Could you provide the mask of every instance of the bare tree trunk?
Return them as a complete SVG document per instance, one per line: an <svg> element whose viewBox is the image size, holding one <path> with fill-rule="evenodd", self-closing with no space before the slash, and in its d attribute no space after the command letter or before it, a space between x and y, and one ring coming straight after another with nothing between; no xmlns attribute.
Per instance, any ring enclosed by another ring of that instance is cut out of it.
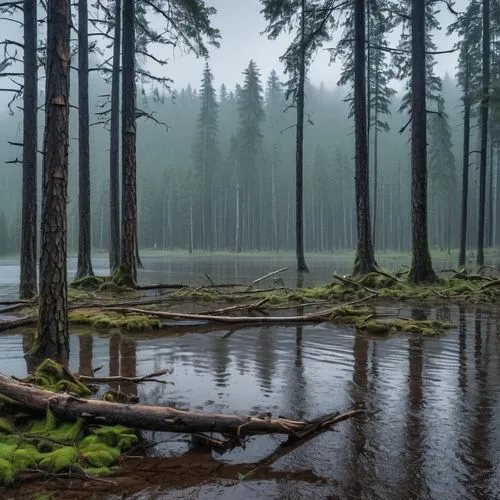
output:
<svg viewBox="0 0 500 500"><path fill-rule="evenodd" d="M375 87L375 112L374 121L375 125L374 130L374 141L373 174L374 189L373 212L372 244L375 249L376 243L377 210L378 190L378 114L379 84L379 67L377 62L376 74L375 75L376 80ZM370 102L368 99L368 107L370 106Z"/></svg>
<svg viewBox="0 0 500 500"><path fill-rule="evenodd" d="M32 299L37 293L37 186L37 111L38 107L37 98L37 78L38 74L37 59L37 3L30 0L23 0L24 22L24 79L23 102L23 162L22 167L23 175L21 247L20 272L20 287L19 291L21 299Z"/></svg>
<svg viewBox="0 0 500 500"><path fill-rule="evenodd" d="M46 92L42 205L40 279L39 326L33 356L41 360L48 357L67 362L69 355L68 319L67 310L67 192L68 170L69 92L71 54L69 45L70 37L70 3L66 0L49 0L47 18L48 23L47 36Z"/></svg>
<svg viewBox="0 0 500 500"><path fill-rule="evenodd" d="M411 111L412 126L411 149L412 183L411 191L412 209L412 261L409 276L409 281L415 284L438 281L433 269L428 244L427 215L427 127L426 108L425 21L425 0L412 0L412 74L411 85L412 93L411 102L412 106Z"/></svg>
<svg viewBox="0 0 500 500"><path fill-rule="evenodd" d="M493 181L494 159L494 150L491 129L490 125L490 142L489 167L488 195L488 227L487 242L488 248L493 248Z"/></svg>
<svg viewBox="0 0 500 500"><path fill-rule="evenodd" d="M277 213L276 202L276 164L277 150L276 145L273 146L272 167L271 180L272 184L271 188L272 204L273 230L273 250L278 252L279 248L278 239Z"/></svg>
<svg viewBox="0 0 500 500"><path fill-rule="evenodd" d="M374 259L370 217L369 194L368 151L366 101L365 55L365 0L355 0L354 7L355 29L355 64L354 100L355 136L355 183L357 227L357 246L353 274L358 275L366 274L376 270L376 264Z"/></svg>
<svg viewBox="0 0 500 500"><path fill-rule="evenodd" d="M484 265L484 241L485 219L485 208L487 153L488 125L490 70L490 0L483 0L483 11L482 15L483 25L482 56L482 88L481 111L481 141L479 195L479 215L478 232L477 255L477 263L479 266Z"/></svg>
<svg viewBox="0 0 500 500"><path fill-rule="evenodd" d="M120 202L119 195L120 188L119 169L119 151L120 131L119 126L120 104L120 66L121 44L121 4L122 0L115 0L115 20L112 73L111 104L110 143L110 202L109 206L110 212L109 256L111 273L119 264L120 260Z"/></svg>
<svg viewBox="0 0 500 500"><path fill-rule="evenodd" d="M89 126L89 101L88 92L89 88L88 49L88 7L87 0L80 0L78 4L78 80L79 134L78 138L79 142L79 226L77 271L75 279L93 275L91 260L91 220L90 177Z"/></svg>
<svg viewBox="0 0 500 500"><path fill-rule="evenodd" d="M301 9L301 49L299 57L297 100L297 114L296 137L296 246L297 270L301 272L308 272L304 254L304 234L303 211L303 142L304 120L305 74L306 70L305 63L305 52L306 48L305 41L305 20L306 16L305 7L305 0L302 0Z"/></svg>
<svg viewBox="0 0 500 500"><path fill-rule="evenodd" d="M463 142L463 162L462 185L461 214L460 239L459 260L459 265L464 267L466 260L467 233L468 205L469 172L470 140L470 117L471 105L469 91L470 93L470 85L469 81L470 77L470 64L468 51L466 51L466 65L464 91L463 101L464 105L464 119Z"/></svg>
<svg viewBox="0 0 500 500"><path fill-rule="evenodd" d="M137 279L136 246L137 228L136 172L136 96L135 73L135 4L133 0L124 0L123 7L123 42L122 65L122 205L122 223L121 256L120 264L124 283L130 286L135 286Z"/></svg>

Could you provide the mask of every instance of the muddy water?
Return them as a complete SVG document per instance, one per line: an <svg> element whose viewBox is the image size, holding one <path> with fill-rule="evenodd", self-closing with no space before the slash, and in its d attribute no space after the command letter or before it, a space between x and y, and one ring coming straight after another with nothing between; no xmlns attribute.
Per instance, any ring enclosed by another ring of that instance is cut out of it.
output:
<svg viewBox="0 0 500 500"><path fill-rule="evenodd" d="M74 333L71 339L71 369L83 373L102 366L101 374L136 375L167 368L174 371L168 378L174 385L149 384L138 388L141 401L200 410L252 414L267 412L298 418L307 418L361 404L370 411L365 417L341 423L332 431L317 437L275 462L271 470L258 471L246 481L237 481L238 469L230 468L238 464L254 462L271 453L278 443L275 438L257 437L243 450L201 458L194 453L185 437L153 433L145 434L148 440L163 443L150 448L149 455L164 458L155 462L143 462L140 470L130 466L130 477L139 479L117 496L106 490L102 498L252 498L481 499L500 499L500 339L497 314L491 311L453 306L432 310L412 309L405 306L397 311L403 317L451 319L458 327L442 338L398 336L388 339L376 339L357 334L349 327L326 325L239 329L226 336L227 331L178 335L163 333L134 335L116 333L104 336ZM0 371L20 376L27 372L22 350L29 344L29 335L12 334L0 336ZM136 387L122 386L123 391L133 392ZM187 453L183 459L171 458ZM183 480L177 477L183 469Z"/></svg>

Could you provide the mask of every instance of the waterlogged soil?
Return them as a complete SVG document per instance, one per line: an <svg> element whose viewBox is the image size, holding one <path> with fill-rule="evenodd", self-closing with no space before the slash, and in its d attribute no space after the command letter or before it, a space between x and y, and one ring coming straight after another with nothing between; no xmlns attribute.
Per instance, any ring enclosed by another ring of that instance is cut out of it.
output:
<svg viewBox="0 0 500 500"><path fill-rule="evenodd" d="M72 334L70 370L86 374L101 366L100 375L142 375L166 368L173 371L167 378L173 385L146 384L139 387L125 383L112 388L137 394L144 403L172 405L202 411L248 414L270 413L301 419L360 405L369 410L365 417L345 421L265 467L255 465L273 452L281 440L268 436L253 438L245 447L221 455L198 448L187 435L143 432L146 448L123 460L121 473L104 481L61 478L23 483L3 494L2 498L33 498L34 492L48 492L55 498L149 499L154 498L360 498L400 499L455 498L485 499L500 498L500 360L500 336L498 332L499 314L493 309L450 305L429 309L404 306L385 308L381 313L406 317L449 320L456 325L447 336L428 338L417 335L394 335L389 338L374 338L355 331L350 327L330 324L241 328L227 335L228 330L170 335L169 329L153 333L91 332L82 329ZM5 373L23 377L29 368L21 355L30 344L30 333L15 332L0 336L0 365Z"/></svg>

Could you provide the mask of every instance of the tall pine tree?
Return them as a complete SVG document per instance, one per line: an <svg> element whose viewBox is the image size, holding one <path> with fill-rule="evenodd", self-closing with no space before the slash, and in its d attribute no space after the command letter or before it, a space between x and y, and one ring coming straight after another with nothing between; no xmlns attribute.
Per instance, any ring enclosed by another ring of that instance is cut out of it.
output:
<svg viewBox="0 0 500 500"><path fill-rule="evenodd" d="M217 141L218 127L218 106L213 85L213 77L207 62L204 69L199 95L200 105L200 110L197 121L197 134L193 148L194 170L196 174L199 197L198 214L198 222L201 229L201 249L212 251L214 248L214 218L215 214L214 207L216 201L214 179L215 173L219 160L219 154Z"/></svg>

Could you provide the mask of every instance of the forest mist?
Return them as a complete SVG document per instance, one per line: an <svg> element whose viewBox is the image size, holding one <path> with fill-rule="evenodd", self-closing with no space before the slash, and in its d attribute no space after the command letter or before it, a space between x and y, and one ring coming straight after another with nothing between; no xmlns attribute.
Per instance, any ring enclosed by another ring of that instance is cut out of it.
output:
<svg viewBox="0 0 500 500"><path fill-rule="evenodd" d="M194 152L200 108L200 81L186 87L168 92L146 87L138 89L138 107L153 115L158 123L144 117L138 121L137 155L138 169L138 238L140 249L190 249L192 224L192 250L210 250L202 240L200 223L203 195ZM353 123L349 117L348 88L340 86L334 91L308 83L306 90L306 123L304 137L304 225L305 247L308 252L329 252L356 248L354 181L354 154ZM295 115L281 90L277 100L270 95L270 75L261 75L264 114L261 124L263 139L253 160L255 165L249 202L258 209L252 215L252 230L242 230L241 250L245 251L262 250L273 251L294 250L294 213ZM400 132L408 116L398 111L403 96L398 94L393 97L388 118L389 132L379 132L379 163L375 250L410 251L410 163L408 130ZM445 74L442 93L450 130L455 170L443 177L442 166L429 159L429 235L431 249L458 248L460 196L458 171L461 164L461 119L460 94L455 81ZM235 90L224 87L215 90L218 106L217 156L213 161L214 180L211 194L214 217L212 251L232 251L236 249L235 233L236 175L235 159L231 157L231 138L240 125ZM19 156L17 149L6 141L18 142L22 134L22 113L14 108L11 114L5 109L0 115L0 126L5 138L0 148L0 253L18 253L21 227L21 164L5 164ZM90 76L91 129L90 133L91 161L92 239L94 250L105 251L108 247L108 183L109 133L96 115L109 86L93 72ZM70 117L70 138L68 226L68 250L76 253L78 236L78 116L75 111ZM497 244L500 237L496 219L496 158L492 158L486 214L492 213L492 221L487 216L487 246ZM469 214L469 246L474 248L477 222L477 158L472 157L471 168ZM442 120L437 115L429 119L429 152L433 147L432 120ZM479 139L479 127L474 127L471 134L472 150ZM74 72L73 85L75 90L78 76ZM492 198L494 209L490 212L488 206ZM373 136L369 153L373 157ZM450 207L442 201L449 196Z"/></svg>

